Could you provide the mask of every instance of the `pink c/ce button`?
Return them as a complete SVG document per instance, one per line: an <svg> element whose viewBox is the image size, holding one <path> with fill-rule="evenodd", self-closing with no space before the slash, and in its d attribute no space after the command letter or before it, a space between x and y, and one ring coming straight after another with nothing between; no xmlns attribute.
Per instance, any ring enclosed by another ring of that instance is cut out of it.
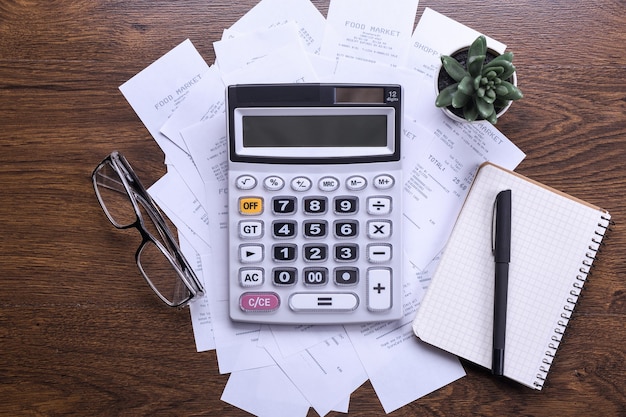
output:
<svg viewBox="0 0 626 417"><path fill-rule="evenodd" d="M241 295L239 301L241 309L245 311L256 312L268 312L276 310L280 304L280 298L276 293L266 292L246 292Z"/></svg>

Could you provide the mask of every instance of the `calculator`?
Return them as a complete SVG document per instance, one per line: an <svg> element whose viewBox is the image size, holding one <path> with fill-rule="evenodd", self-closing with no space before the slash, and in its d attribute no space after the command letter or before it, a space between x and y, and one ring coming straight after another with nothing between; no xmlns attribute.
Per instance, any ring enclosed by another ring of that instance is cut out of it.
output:
<svg viewBox="0 0 626 417"><path fill-rule="evenodd" d="M396 320L402 316L402 188L401 149L402 89L398 85L326 84L284 84L234 85L227 87L227 125L229 148L228 212L229 220L229 298L230 318L235 321L276 324L344 324Z"/></svg>

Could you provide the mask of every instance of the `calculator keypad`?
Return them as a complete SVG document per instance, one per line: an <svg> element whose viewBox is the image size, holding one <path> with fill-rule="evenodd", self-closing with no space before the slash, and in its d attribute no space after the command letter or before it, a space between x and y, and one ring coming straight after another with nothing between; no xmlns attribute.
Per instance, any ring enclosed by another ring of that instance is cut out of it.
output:
<svg viewBox="0 0 626 417"><path fill-rule="evenodd" d="M235 278L230 285L232 303L237 300L234 318L243 321L274 323L340 323L365 322L398 318L401 313L400 289L391 290L396 286L401 286L400 249L401 211L397 177L399 173L395 171L368 175L269 174L263 175L243 173L235 178L229 201L237 204L236 214L231 210L230 227L237 227L231 234L230 269Z"/></svg>

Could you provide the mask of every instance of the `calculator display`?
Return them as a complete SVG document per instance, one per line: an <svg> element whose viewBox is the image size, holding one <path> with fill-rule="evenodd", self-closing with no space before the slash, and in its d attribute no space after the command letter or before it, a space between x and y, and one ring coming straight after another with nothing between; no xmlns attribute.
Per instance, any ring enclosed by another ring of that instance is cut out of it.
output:
<svg viewBox="0 0 626 417"><path fill-rule="evenodd" d="M359 157L389 157L394 155L396 150L396 132L395 128L396 109L392 107L332 106L334 107L288 107L236 108L233 113L234 120L235 154L240 157L296 158L300 161L307 158L309 163L316 159L325 164L331 159L344 158L346 162Z"/></svg>
<svg viewBox="0 0 626 417"><path fill-rule="evenodd" d="M274 116L244 116L242 121L243 133L243 147L326 147L330 148L341 147L386 147L388 135L388 117L383 114L364 115L359 113L350 115L296 115Z"/></svg>

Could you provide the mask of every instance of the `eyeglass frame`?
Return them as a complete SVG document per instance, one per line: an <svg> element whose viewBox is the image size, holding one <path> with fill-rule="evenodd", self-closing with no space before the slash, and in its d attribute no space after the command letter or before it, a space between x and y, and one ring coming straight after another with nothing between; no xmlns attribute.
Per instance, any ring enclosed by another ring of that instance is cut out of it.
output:
<svg viewBox="0 0 626 417"><path fill-rule="evenodd" d="M117 151L113 151L98 164L92 173L92 183L99 203L110 223L119 230L136 228L142 237L142 241L135 253L135 259L138 267L147 283L157 296L167 305L171 307L184 307L193 300L201 297L205 294L203 286L183 254L163 216L134 171L124 156ZM158 290L142 266L139 257L142 250L148 242L153 243L167 259L178 277L187 288L189 296L179 302L171 302ZM135 221L127 225L121 225L115 221L106 206L98 189L97 174L107 163L117 172L126 193L133 207L136 217ZM167 240L168 246L172 248L174 253L170 252L160 241L149 232L144 223L144 218L140 211L138 198L155 225L162 234L163 239Z"/></svg>

